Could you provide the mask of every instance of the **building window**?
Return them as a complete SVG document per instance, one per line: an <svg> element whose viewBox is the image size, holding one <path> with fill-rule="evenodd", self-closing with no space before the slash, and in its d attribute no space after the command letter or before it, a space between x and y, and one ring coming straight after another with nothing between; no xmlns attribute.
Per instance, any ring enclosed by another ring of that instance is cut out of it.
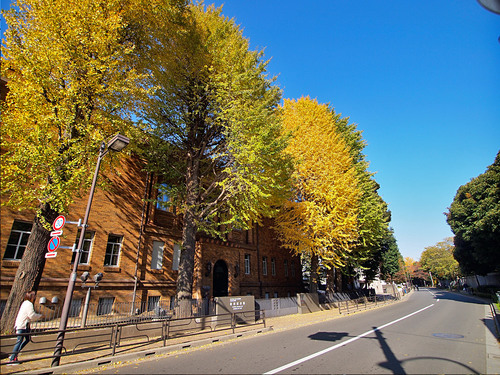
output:
<svg viewBox="0 0 500 375"><path fill-rule="evenodd" d="M262 260L262 273L263 275L267 275L267 257L263 257Z"/></svg>
<svg viewBox="0 0 500 375"><path fill-rule="evenodd" d="M295 277L295 265L294 261L291 261L291 276L294 277Z"/></svg>
<svg viewBox="0 0 500 375"><path fill-rule="evenodd" d="M163 253L165 245L165 243L161 241L153 241L153 247L151 261L151 269L154 270L159 270L162 268L163 260Z"/></svg>
<svg viewBox="0 0 500 375"><path fill-rule="evenodd" d="M148 296L148 304L147 311L154 311L158 306L159 308L160 296Z"/></svg>
<svg viewBox="0 0 500 375"><path fill-rule="evenodd" d="M14 222L10 234L5 252L4 259L11 260L21 260L28 241L29 236L31 233L32 223L25 222L14 220Z"/></svg>
<svg viewBox="0 0 500 375"><path fill-rule="evenodd" d="M265 299L269 299L270 297L270 296L269 292L265 292Z"/></svg>
<svg viewBox="0 0 500 375"><path fill-rule="evenodd" d="M111 313L112 312L112 308L114 301L115 297L101 297L103 298L99 298L97 310L97 315L106 315Z"/></svg>
<svg viewBox="0 0 500 375"><path fill-rule="evenodd" d="M174 208L170 202L171 202L170 196L168 192L169 188L170 187L166 184L161 184L158 190L156 204L156 208L165 211L170 212L174 212Z"/></svg>
<svg viewBox="0 0 500 375"><path fill-rule="evenodd" d="M180 261L181 249L181 245L176 243L175 242L173 249L173 253L172 270L178 271Z"/></svg>
<svg viewBox="0 0 500 375"><path fill-rule="evenodd" d="M245 274L249 275L250 273L250 254L245 254L244 264L245 270Z"/></svg>
<svg viewBox="0 0 500 375"><path fill-rule="evenodd" d="M170 296L170 300L169 307L170 310L174 310L175 308L176 300L175 296Z"/></svg>
<svg viewBox="0 0 500 375"><path fill-rule="evenodd" d="M272 258L271 261L271 268L272 276L276 276L276 262L275 258Z"/></svg>
<svg viewBox="0 0 500 375"><path fill-rule="evenodd" d="M84 240L82 248L82 250L80 254L79 264L89 264L90 256L91 251L95 232L91 231L85 231ZM75 248L79 247L78 246L79 241L81 233L81 229L79 229L76 238L75 244ZM76 252L74 252L71 259L72 264L75 260Z"/></svg>
<svg viewBox="0 0 500 375"><path fill-rule="evenodd" d="M5 308L7 301L8 300L0 300L0 317L1 317Z"/></svg>
<svg viewBox="0 0 500 375"><path fill-rule="evenodd" d="M278 298L278 292L274 292L274 298Z"/></svg>
<svg viewBox="0 0 500 375"><path fill-rule="evenodd" d="M288 260L285 259L284 262L284 276L287 277L288 277Z"/></svg>
<svg viewBox="0 0 500 375"><path fill-rule="evenodd" d="M80 314L82 303L82 299L72 299L69 312L69 316L72 317L78 317Z"/></svg>
<svg viewBox="0 0 500 375"><path fill-rule="evenodd" d="M119 256L121 247L122 239L124 237L110 234L108 237L107 247L106 250L104 262L104 266L118 266Z"/></svg>

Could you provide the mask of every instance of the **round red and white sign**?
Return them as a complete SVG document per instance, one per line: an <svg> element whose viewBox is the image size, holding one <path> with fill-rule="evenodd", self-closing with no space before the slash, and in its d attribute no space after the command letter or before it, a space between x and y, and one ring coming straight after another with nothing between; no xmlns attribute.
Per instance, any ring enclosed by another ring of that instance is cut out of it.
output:
<svg viewBox="0 0 500 375"><path fill-rule="evenodd" d="M66 220L64 216L63 215L59 215L54 221L52 226L55 231L57 231L63 228L65 224Z"/></svg>

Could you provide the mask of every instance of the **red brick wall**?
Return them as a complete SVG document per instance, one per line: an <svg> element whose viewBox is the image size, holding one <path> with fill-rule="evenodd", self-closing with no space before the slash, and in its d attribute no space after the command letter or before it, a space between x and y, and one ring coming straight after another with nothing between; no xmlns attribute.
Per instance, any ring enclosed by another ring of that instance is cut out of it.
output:
<svg viewBox="0 0 500 375"><path fill-rule="evenodd" d="M92 302L96 303L100 297L115 297L117 302L131 302L133 297L135 269L137 263L137 301L146 300L148 295L159 295L166 302L175 294L177 271L172 271L174 243L181 243L182 218L166 211L156 209L154 203L143 204L143 198L146 190L149 198L155 198L157 192L151 187L138 159L122 159L119 170L107 175L108 188L97 187L91 210L88 230L95 231L93 245L88 265L79 265L78 277L86 270L92 275L102 271L104 277L98 288L92 292ZM245 295L249 293L258 298L270 293L271 298L276 291L280 297L300 291L301 285L300 260L280 247L271 228L271 221L266 221L264 226L257 226L251 231L235 231L228 235L226 242L201 236L197 244L197 257L195 266L194 297L201 297L204 291L211 293L213 286L213 265L219 260L224 260L228 267L229 295ZM56 258L47 260L38 295L50 299L56 295L61 302L65 295L68 279L72 269L71 250L59 250ZM0 266L1 270L1 300L7 298L19 261L3 261L6 246L14 219L33 221L33 212L16 212L2 205L1 212ZM118 267L104 267L104 258L109 234L119 235L123 237ZM88 194L76 200L65 215L68 221L76 221L84 216ZM155 240L164 242L162 270L151 270L152 247ZM76 241L78 227L66 223L60 245L70 246ZM296 269L294 278L290 270L285 278L283 262L286 258L290 267L293 259ZM86 292L77 280L73 298L84 298ZM251 254L251 274L245 275L244 254ZM268 276L261 275L262 256L268 256ZM271 276L271 258L276 258L276 276ZM205 270L208 262L212 268L210 273ZM234 276L238 265L240 274ZM144 223L141 235L141 224L142 219Z"/></svg>

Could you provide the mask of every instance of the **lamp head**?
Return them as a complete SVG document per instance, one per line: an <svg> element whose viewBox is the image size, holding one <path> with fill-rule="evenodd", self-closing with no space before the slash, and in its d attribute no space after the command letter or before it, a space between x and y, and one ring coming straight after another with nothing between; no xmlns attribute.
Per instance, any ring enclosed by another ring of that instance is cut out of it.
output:
<svg viewBox="0 0 500 375"><path fill-rule="evenodd" d="M486 9L494 13L499 14L500 14L500 0L478 0L479 3Z"/></svg>
<svg viewBox="0 0 500 375"><path fill-rule="evenodd" d="M81 279L84 284L88 279L89 277L89 272L85 271L81 276Z"/></svg>
<svg viewBox="0 0 500 375"><path fill-rule="evenodd" d="M94 275L93 279L96 285L97 286L102 279L103 277L103 273L100 273L100 272L95 275Z"/></svg>
<svg viewBox="0 0 500 375"><path fill-rule="evenodd" d="M129 144L130 140L126 137L120 134L116 134L109 142L108 145L108 149L118 152L122 150Z"/></svg>

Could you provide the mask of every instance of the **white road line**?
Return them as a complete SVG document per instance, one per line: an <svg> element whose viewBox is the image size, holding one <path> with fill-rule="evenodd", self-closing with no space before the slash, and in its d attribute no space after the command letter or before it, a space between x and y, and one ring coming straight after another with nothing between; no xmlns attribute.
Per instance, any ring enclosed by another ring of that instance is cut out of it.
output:
<svg viewBox="0 0 500 375"><path fill-rule="evenodd" d="M307 361L322 355L353 342L370 334L403 320L421 312L435 305L433 304L428 306L395 320L361 334L348 340L307 356L295 361L270 371L264 373L264 375L271 374L275 374L294 366L296 366Z"/></svg>
<svg viewBox="0 0 500 375"><path fill-rule="evenodd" d="M435 297L437 296L436 295L435 293L429 290L428 290L431 295L435 298L436 298L436 299L438 303L440 300L440 299Z"/></svg>

